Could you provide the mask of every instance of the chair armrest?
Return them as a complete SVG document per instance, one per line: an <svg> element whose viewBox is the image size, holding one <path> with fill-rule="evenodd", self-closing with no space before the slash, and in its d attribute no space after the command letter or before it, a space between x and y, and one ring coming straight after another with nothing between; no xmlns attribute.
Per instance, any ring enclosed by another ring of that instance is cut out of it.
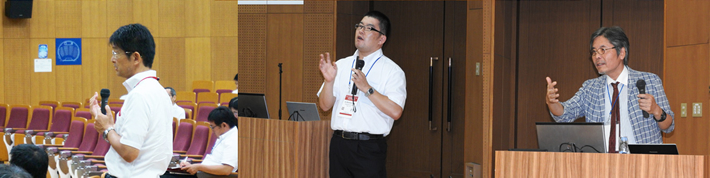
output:
<svg viewBox="0 0 710 178"><path fill-rule="evenodd" d="M71 151L72 154L81 154L90 155L94 152L90 151Z"/></svg>
<svg viewBox="0 0 710 178"><path fill-rule="evenodd" d="M204 156L200 155L193 155L181 154L180 157L184 157L195 158L200 158L200 159Z"/></svg>
<svg viewBox="0 0 710 178"><path fill-rule="evenodd" d="M88 155L84 155L84 158L87 159L91 159L104 160L105 157L104 156Z"/></svg>
<svg viewBox="0 0 710 178"><path fill-rule="evenodd" d="M92 164L104 164L105 166L105 161L101 160L92 160L92 162L91 160Z"/></svg>
<svg viewBox="0 0 710 178"><path fill-rule="evenodd" d="M74 151L78 150L78 148L66 147L59 147L58 150L62 151L66 150L70 151Z"/></svg>
<svg viewBox="0 0 710 178"><path fill-rule="evenodd" d="M50 130L25 130L25 134L28 135L37 135L35 134L43 132L47 132Z"/></svg>
<svg viewBox="0 0 710 178"><path fill-rule="evenodd" d="M186 154L186 151L174 150L173 153L180 154Z"/></svg>
<svg viewBox="0 0 710 178"><path fill-rule="evenodd" d="M204 159L191 159L192 163L201 163L203 160Z"/></svg>

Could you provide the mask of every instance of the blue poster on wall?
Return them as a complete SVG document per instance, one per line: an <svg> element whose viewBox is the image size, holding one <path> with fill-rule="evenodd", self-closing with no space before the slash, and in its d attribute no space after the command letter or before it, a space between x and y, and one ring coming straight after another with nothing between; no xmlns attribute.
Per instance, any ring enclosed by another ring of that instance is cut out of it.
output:
<svg viewBox="0 0 710 178"><path fill-rule="evenodd" d="M81 65L82 61L81 38L56 38L56 65Z"/></svg>

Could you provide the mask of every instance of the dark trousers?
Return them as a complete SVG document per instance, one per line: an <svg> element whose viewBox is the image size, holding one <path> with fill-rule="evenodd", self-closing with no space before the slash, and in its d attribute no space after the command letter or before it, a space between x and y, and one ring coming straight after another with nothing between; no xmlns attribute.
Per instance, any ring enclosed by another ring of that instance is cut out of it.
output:
<svg viewBox="0 0 710 178"><path fill-rule="evenodd" d="M337 136L333 136L331 139L329 161L330 159L330 177L337 178L386 178L386 160L387 144L385 138L364 141L358 140L350 140Z"/></svg>

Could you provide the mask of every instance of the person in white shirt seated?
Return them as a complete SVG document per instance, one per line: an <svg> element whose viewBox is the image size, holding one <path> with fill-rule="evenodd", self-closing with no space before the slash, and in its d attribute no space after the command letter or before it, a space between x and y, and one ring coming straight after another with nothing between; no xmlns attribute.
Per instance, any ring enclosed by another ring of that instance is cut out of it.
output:
<svg viewBox="0 0 710 178"><path fill-rule="evenodd" d="M209 113L208 120L209 124L215 135L219 135L211 152L212 153L207 154L201 164L192 164L185 162L181 162L181 169L193 175L199 171L214 175L228 175L238 170L238 136L237 119L231 110L225 106L220 106Z"/></svg>
<svg viewBox="0 0 710 178"><path fill-rule="evenodd" d="M229 103L229 107L233 113L236 119L237 117L238 119L238 106L237 108L238 101L238 97L235 97L231 99Z"/></svg>
<svg viewBox="0 0 710 178"><path fill-rule="evenodd" d="M236 85L236 89L232 91L234 92L231 93L238 94L238 74L236 74L234 78L234 80Z"/></svg>
<svg viewBox="0 0 710 178"><path fill-rule="evenodd" d="M178 119L185 119L185 111L183 108L176 104L176 91L171 87L165 87L166 92L170 95L172 103L172 107L170 107L170 111L169 112L171 117L174 117Z"/></svg>

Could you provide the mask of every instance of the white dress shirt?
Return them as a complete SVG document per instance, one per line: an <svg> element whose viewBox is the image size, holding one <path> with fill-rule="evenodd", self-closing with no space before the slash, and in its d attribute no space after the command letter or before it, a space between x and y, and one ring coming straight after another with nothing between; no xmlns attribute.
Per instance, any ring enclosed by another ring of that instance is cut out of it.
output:
<svg viewBox="0 0 710 178"><path fill-rule="evenodd" d="M170 116L179 119L185 119L185 109L184 109L176 104L172 104L171 108L170 109Z"/></svg>
<svg viewBox="0 0 710 178"><path fill-rule="evenodd" d="M352 132L363 132L373 134L382 134L386 136L390 133L394 120L379 109L365 96L363 92L358 89L358 101L356 105L356 111L351 118L344 118L337 115L346 96L350 94L354 84L351 80L351 70L357 57L358 51L356 51L353 56L347 57L339 60L335 62L338 68L334 83L332 95L336 98L332 111L331 126L333 130L342 130ZM404 72L397 64L383 54L381 49L363 58L365 63L361 71L365 74L369 85L382 95L386 96L401 107L404 108L407 95L406 88L406 80ZM318 96L320 96L324 83L318 93Z"/></svg>
<svg viewBox="0 0 710 178"><path fill-rule="evenodd" d="M206 165L228 165L233 167L232 173L238 170L238 127L233 127L228 131L218 137L212 150L210 154L206 155L205 159L203 160L201 164Z"/></svg>
<svg viewBox="0 0 710 178"><path fill-rule="evenodd" d="M117 114L114 127L116 132L121 136L120 143L135 148L139 150L139 154L133 162L127 162L111 147L105 157L106 165L110 174L119 177L158 177L164 173L167 168L172 155L172 119L169 112L172 103L169 96L165 91L164 87L155 79L150 77L156 77L156 71L150 70L136 74L128 79L123 83L128 92L126 99L121 109Z"/></svg>
<svg viewBox="0 0 710 178"><path fill-rule="evenodd" d="M605 144L608 144L608 139L610 134L611 114L612 102L617 99L613 97L613 87L611 83L619 82L617 88L619 91L618 101L614 104L618 104L620 109L620 123L617 123L616 132L616 151L618 151L618 146L621 140L620 137L628 137L628 144L635 144L636 142L630 120L628 110L628 97L629 89L628 82L629 74L628 70L625 65L623 69L616 81L612 79L607 74L607 85L608 91L605 91L605 113L608 113L604 123L604 134ZM607 152L609 147L606 146Z"/></svg>

